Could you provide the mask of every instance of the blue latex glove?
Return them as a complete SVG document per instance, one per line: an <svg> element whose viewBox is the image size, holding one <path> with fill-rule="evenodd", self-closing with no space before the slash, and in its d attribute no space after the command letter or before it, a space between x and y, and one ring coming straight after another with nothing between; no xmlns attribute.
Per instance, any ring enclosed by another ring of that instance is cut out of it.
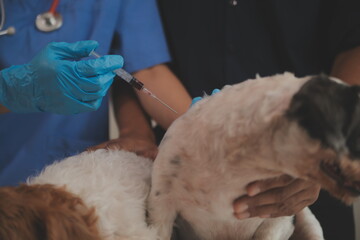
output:
<svg viewBox="0 0 360 240"><path fill-rule="evenodd" d="M49 44L28 64L14 66L0 71L0 103L12 111L20 113L39 112L48 112L60 114L73 114L91 111L98 109L104 96L112 83L114 76L113 70L123 67L123 58L120 56L104 56L98 59L80 60L85 57L88 57L90 52L99 46L96 41L80 41L75 43L54 42Z"/></svg>
<svg viewBox="0 0 360 240"><path fill-rule="evenodd" d="M196 97L192 99L192 103L191 103L190 107L196 103L197 102L201 100L203 98L201 97ZM211 95L215 94L216 93L221 91L219 89L215 89L213 90Z"/></svg>

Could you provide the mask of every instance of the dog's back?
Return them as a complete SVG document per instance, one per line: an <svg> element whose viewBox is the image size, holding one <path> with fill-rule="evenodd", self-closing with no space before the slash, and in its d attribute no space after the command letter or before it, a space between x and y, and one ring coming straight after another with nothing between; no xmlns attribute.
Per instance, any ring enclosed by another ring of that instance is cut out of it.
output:
<svg viewBox="0 0 360 240"><path fill-rule="evenodd" d="M194 106L171 126L161 144L158 156L155 161L150 199L150 219L153 225L157 227L162 240L168 240L171 232L172 223L178 214L191 226L200 239L244 240L251 239L288 239L293 231L291 217L285 217L269 219L253 218L238 221L233 215L232 203L238 197L245 194L245 186L252 181L274 177L287 174L297 177L307 177L305 167L310 168L312 162L306 159L320 158L329 153L322 148L322 143L317 139L310 138L308 133L296 121L292 121L287 114L288 109L293 97L310 78L299 79L290 74L286 74L262 79L252 80L224 89L219 93L202 101ZM322 239L320 229L314 229L313 238L308 239ZM317 162L314 161L314 168L318 169Z"/></svg>
<svg viewBox="0 0 360 240"><path fill-rule="evenodd" d="M98 150L94 152L85 152L80 154L63 160L46 167L39 175L29 179L28 183L30 186L36 184L51 184L58 187L64 186L65 190L79 197L89 207L94 208L98 221L98 229L102 239L111 240L123 239L144 240L155 240L156 236L154 231L148 228L145 218L145 201L150 189L150 176L152 168L152 160L137 156L133 153L122 151L116 151Z"/></svg>

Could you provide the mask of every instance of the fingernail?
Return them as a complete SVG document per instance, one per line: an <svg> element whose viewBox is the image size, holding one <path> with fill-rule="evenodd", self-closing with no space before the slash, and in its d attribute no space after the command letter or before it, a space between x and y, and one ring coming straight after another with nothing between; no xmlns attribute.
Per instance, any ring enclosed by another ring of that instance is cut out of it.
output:
<svg viewBox="0 0 360 240"><path fill-rule="evenodd" d="M256 187L254 188L253 188L249 191L248 192L249 197L250 196L254 196L259 193L260 193L261 189L260 191L260 188Z"/></svg>
<svg viewBox="0 0 360 240"><path fill-rule="evenodd" d="M241 219L249 218L250 217L250 213L248 212L244 212L246 213L235 214L236 218Z"/></svg>
<svg viewBox="0 0 360 240"><path fill-rule="evenodd" d="M248 209L248 205L246 204L240 204L236 207L236 211L234 212L238 213L241 213Z"/></svg>

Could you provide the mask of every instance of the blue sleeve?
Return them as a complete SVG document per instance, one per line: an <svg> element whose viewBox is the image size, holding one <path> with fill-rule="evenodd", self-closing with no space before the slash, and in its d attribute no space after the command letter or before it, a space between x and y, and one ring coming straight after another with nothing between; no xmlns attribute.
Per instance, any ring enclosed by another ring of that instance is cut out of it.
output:
<svg viewBox="0 0 360 240"><path fill-rule="evenodd" d="M124 67L127 71L132 72L170 61L170 58L159 14L155 0L123 0L116 29L112 48L112 52L116 54L121 54L124 58ZM118 46L118 49L113 47Z"/></svg>

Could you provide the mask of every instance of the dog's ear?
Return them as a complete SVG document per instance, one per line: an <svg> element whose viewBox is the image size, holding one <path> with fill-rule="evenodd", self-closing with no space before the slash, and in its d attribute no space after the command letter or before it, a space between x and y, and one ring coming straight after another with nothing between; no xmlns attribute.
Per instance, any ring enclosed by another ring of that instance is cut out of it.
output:
<svg viewBox="0 0 360 240"><path fill-rule="evenodd" d="M359 103L358 90L356 87L351 87L349 86L330 79L324 75L320 75L311 79L302 86L298 92L294 95L289 108L286 114L289 118L298 122L308 133L311 137L320 140L324 146L332 148L337 151L344 151L346 147L346 138L355 110Z"/></svg>
<svg viewBox="0 0 360 240"><path fill-rule="evenodd" d="M43 221L45 230L45 238L41 239L53 240L76 239L97 240L101 239L96 229L96 225L89 225L85 219L74 211L61 211L59 208L59 211L47 211L44 215Z"/></svg>
<svg viewBox="0 0 360 240"><path fill-rule="evenodd" d="M94 209L87 208L79 198L61 188L57 188L51 185L22 185L18 187L8 187L0 188L0 240L4 239L49 240L79 239L94 240L100 240L96 224L97 220Z"/></svg>
<svg viewBox="0 0 360 240"><path fill-rule="evenodd" d="M42 228L40 218L37 211L38 205L31 204L31 199L25 198L22 193L23 186L18 187L0 187L0 239L12 239L17 240L23 239L32 240L45 239L41 233Z"/></svg>
<svg viewBox="0 0 360 240"><path fill-rule="evenodd" d="M43 239L52 240L75 239L101 240L97 228L97 219L94 208L89 209L80 198L68 192L63 188L56 188L50 185L41 186L46 193L46 194L42 196L42 200L49 203L41 209L41 221L44 225L44 230L46 237Z"/></svg>

